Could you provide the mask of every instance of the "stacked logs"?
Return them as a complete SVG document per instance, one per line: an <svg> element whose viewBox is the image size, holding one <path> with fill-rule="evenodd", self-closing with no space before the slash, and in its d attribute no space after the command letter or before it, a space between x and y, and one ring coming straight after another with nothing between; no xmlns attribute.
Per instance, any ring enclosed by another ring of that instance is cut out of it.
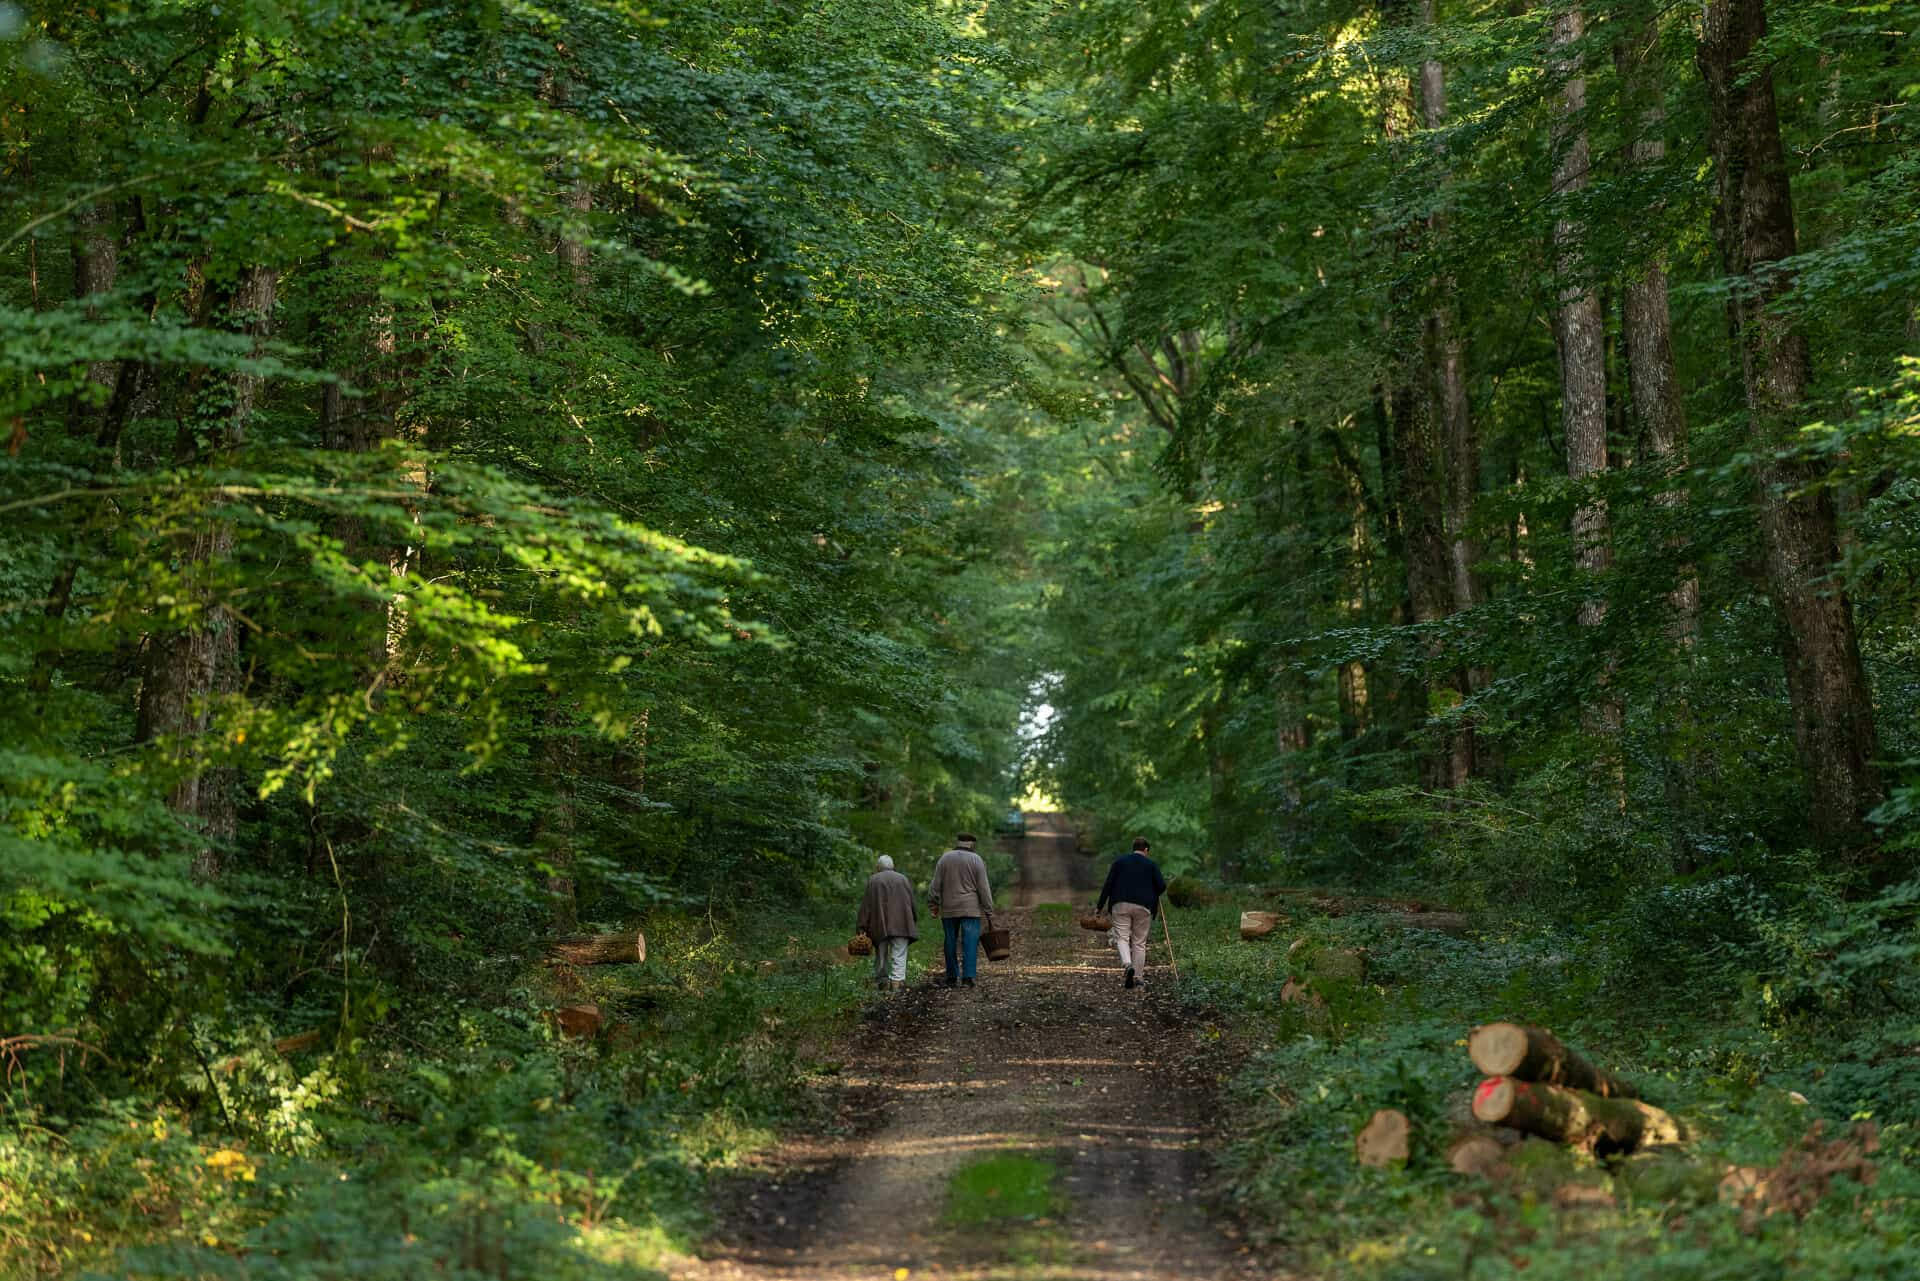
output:
<svg viewBox="0 0 1920 1281"><path fill-rule="evenodd" d="M1579 1056L1545 1029L1513 1023L1493 1023L1473 1029L1467 1042L1470 1057L1484 1078L1471 1097L1471 1120L1464 1116L1444 1154L1449 1165L1460 1173L1489 1176L1506 1172L1519 1161L1522 1143L1530 1154L1574 1150L1601 1156L1622 1155L1684 1142L1685 1128L1668 1113L1639 1099L1634 1085ZM1355 1139L1355 1157L1364 1166L1394 1166L1409 1158L1413 1127L1407 1115L1395 1109L1376 1110Z"/></svg>
<svg viewBox="0 0 1920 1281"><path fill-rule="evenodd" d="M1506 1127L1600 1155L1612 1155L1683 1142L1685 1131L1670 1114L1639 1099L1637 1090L1629 1083L1580 1057L1545 1029L1512 1023L1494 1023L1473 1029L1468 1039L1469 1056L1485 1077L1473 1095L1472 1116L1483 1124Z"/></svg>

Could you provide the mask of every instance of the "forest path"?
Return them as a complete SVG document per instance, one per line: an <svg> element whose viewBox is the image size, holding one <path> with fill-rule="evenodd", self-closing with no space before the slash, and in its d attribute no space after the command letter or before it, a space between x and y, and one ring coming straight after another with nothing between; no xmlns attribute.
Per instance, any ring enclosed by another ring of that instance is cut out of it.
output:
<svg viewBox="0 0 1920 1281"><path fill-rule="evenodd" d="M1027 839L1005 842L1024 872L1002 921L1013 929L1013 960L982 964L978 988L950 991L924 983L889 1000L876 998L848 1045L838 1133L809 1136L786 1143L744 1181L706 1258L674 1274L689 1281L878 1281L908 1274L968 1281L1209 1281L1246 1275L1245 1258L1202 1206L1218 1053L1203 1030L1187 1022L1172 999L1164 945L1153 948L1152 982L1146 990L1125 990L1105 937L1078 929L1074 912L1034 905L1084 901L1089 869L1066 826L1053 816L1039 816ZM948 1181L973 1160L1008 1154L1050 1162L1061 1204L1039 1218L962 1226L951 1219L956 1203L991 1210L993 1194L951 1202ZM935 921L914 949L938 971L941 938Z"/></svg>

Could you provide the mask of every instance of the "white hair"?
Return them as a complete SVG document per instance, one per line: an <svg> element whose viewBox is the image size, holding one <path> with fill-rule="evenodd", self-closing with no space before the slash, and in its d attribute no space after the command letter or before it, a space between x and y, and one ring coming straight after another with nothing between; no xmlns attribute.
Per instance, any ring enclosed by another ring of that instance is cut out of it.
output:
<svg viewBox="0 0 1920 1281"><path fill-rule="evenodd" d="M879 870L892 870L894 866L894 861L890 856L884 855L880 855L877 861L877 866Z"/></svg>

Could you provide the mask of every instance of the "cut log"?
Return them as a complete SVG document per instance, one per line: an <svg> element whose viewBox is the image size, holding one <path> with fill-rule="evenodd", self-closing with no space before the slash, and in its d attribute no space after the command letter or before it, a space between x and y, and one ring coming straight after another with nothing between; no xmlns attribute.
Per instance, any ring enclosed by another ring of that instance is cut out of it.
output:
<svg viewBox="0 0 1920 1281"><path fill-rule="evenodd" d="M1471 922L1465 913L1438 911L1403 912L1394 913L1389 919L1401 928L1430 930L1453 935L1461 935L1466 933Z"/></svg>
<svg viewBox="0 0 1920 1281"><path fill-rule="evenodd" d="M1491 1077L1478 1086L1474 1100L1474 1114L1482 1123L1509 1125L1520 1130L1601 1155L1626 1153L1649 1147L1683 1142L1684 1130L1674 1118L1662 1110L1636 1100L1601 1097L1592 1093L1506 1077Z"/></svg>
<svg viewBox="0 0 1920 1281"><path fill-rule="evenodd" d="M1457 1173L1482 1177L1495 1177L1505 1166L1507 1147L1489 1134L1480 1133L1461 1136L1451 1142L1446 1151L1447 1164Z"/></svg>
<svg viewBox="0 0 1920 1281"><path fill-rule="evenodd" d="M1569 1182L1561 1185L1554 1190L1553 1201L1556 1208L1567 1211L1613 1209L1618 1204L1615 1195L1609 1187L1594 1182Z"/></svg>
<svg viewBox="0 0 1920 1281"><path fill-rule="evenodd" d="M282 1055L290 1055L311 1049L320 1043L324 1032L320 1029L314 1029L277 1039L273 1044L274 1051Z"/></svg>
<svg viewBox="0 0 1920 1281"><path fill-rule="evenodd" d="M1410 1154L1411 1125L1405 1114L1395 1109L1376 1110L1367 1124L1355 1138L1356 1159L1362 1166L1381 1167L1404 1165Z"/></svg>
<svg viewBox="0 0 1920 1281"><path fill-rule="evenodd" d="M639 964L646 960L646 942L644 934L637 930L560 940L549 946L549 962L583 966L610 964Z"/></svg>
<svg viewBox="0 0 1920 1281"><path fill-rule="evenodd" d="M1638 1090L1628 1082L1584 1060L1543 1028L1499 1021L1478 1027L1469 1033L1469 1053L1476 1068L1489 1077L1508 1077L1584 1091L1606 1098L1638 1098Z"/></svg>
<svg viewBox="0 0 1920 1281"><path fill-rule="evenodd" d="M598 1033L602 1025L602 1016L597 1005L589 1004L563 1007L554 1012L553 1019L564 1035L590 1039Z"/></svg>
<svg viewBox="0 0 1920 1281"><path fill-rule="evenodd" d="M1279 913L1267 911L1246 911L1241 914L1240 923L1240 937L1244 940L1251 940L1265 937L1273 933L1278 927L1283 919Z"/></svg>

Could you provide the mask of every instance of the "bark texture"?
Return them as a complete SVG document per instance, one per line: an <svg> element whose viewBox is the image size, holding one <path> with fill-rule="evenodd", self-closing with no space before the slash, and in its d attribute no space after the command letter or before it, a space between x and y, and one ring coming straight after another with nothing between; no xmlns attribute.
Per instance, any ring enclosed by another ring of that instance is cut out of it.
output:
<svg viewBox="0 0 1920 1281"><path fill-rule="evenodd" d="M1784 625L1786 671L1798 756L1810 790L1812 826L1818 839L1831 848L1860 841L1864 817L1884 794L1874 763L1879 749L1872 704L1849 599L1832 577L1839 555L1834 503L1814 464L1788 455L1811 377L1808 341L1780 304L1794 282L1779 264L1797 251L1791 192L1770 67L1753 62L1768 29L1764 0L1710 0L1705 9L1698 59L1710 96L1710 140L1717 186L1717 225L1724 267L1735 284L1729 315L1741 359L1769 589Z"/></svg>
<svg viewBox="0 0 1920 1281"><path fill-rule="evenodd" d="M1601 1155L1628 1153L1647 1147L1679 1143L1685 1139L1684 1130L1670 1114L1638 1100L1603 1098L1592 1093L1503 1077L1485 1079L1474 1095L1474 1116L1484 1123L1504 1125Z"/></svg>
<svg viewBox="0 0 1920 1281"><path fill-rule="evenodd" d="M184 626L156 631L148 640L136 716L136 740L161 745L180 773L167 802L206 839L193 860L196 873L208 879L217 876L236 829L235 782L229 769L206 764L206 738L216 697L237 687L237 620L213 594L206 581L217 565L231 555L235 532L230 522L210 517L182 541L179 552L187 580L198 596L193 617ZM233 326L255 339L254 350L263 354L277 298L278 271L258 265L243 272L230 301ZM231 376L231 397L209 449L220 453L243 442L263 378L244 371Z"/></svg>
<svg viewBox="0 0 1920 1281"><path fill-rule="evenodd" d="M647 953L644 932L628 930L556 941L549 946L549 959L556 962L579 966L644 963Z"/></svg>
<svg viewBox="0 0 1920 1281"><path fill-rule="evenodd" d="M1501 1022L1476 1027L1469 1035L1468 1052L1476 1068L1489 1077L1508 1077L1584 1090L1608 1098L1636 1098L1639 1092L1629 1083L1581 1057L1546 1030L1532 1026Z"/></svg>

